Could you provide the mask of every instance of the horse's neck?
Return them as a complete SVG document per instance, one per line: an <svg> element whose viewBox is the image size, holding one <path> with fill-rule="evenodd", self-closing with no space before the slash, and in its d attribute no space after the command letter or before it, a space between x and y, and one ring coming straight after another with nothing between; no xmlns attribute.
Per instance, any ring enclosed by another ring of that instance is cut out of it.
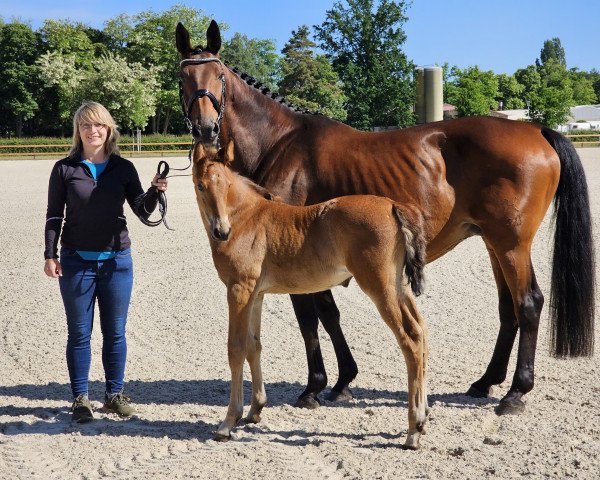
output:
<svg viewBox="0 0 600 480"><path fill-rule="evenodd" d="M225 144L230 139L234 140L236 147L235 169L241 172L245 175L250 176L260 167L260 162L271 152L275 145L299 126L298 116L291 109L274 101L255 88L247 84L232 72L228 72L228 81L231 91L229 104L223 119L223 137L220 143Z"/></svg>

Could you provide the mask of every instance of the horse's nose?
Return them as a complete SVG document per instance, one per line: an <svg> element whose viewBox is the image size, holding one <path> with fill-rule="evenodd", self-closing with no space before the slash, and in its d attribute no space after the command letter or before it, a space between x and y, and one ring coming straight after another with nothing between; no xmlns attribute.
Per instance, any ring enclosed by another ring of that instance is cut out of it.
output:
<svg viewBox="0 0 600 480"><path fill-rule="evenodd" d="M215 143L218 133L218 127L216 123L202 124L194 122L192 126L192 134L195 140L200 142L204 144Z"/></svg>

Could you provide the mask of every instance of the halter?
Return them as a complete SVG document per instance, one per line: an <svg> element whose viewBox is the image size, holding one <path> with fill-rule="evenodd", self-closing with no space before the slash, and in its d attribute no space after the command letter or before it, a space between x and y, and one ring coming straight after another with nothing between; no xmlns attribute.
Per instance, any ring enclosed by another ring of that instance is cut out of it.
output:
<svg viewBox="0 0 600 480"><path fill-rule="evenodd" d="M191 111L197 99L204 97L208 97L218 115L216 123L217 143L217 148L219 148L219 137L221 122L224 114L226 97L226 85L223 64L218 58L212 57L207 58L199 58L185 59L180 62L180 68L190 65L199 65L217 61L220 65L221 71L219 78L222 84L221 93L221 102L219 103L214 94L207 89L199 89L194 91L191 96L189 103L186 105L183 93L183 82L180 76L179 85L179 89L180 101L184 118L191 134L193 126L190 119Z"/></svg>
<svg viewBox="0 0 600 480"><path fill-rule="evenodd" d="M220 105L213 93L206 89L199 89L193 92L188 105L186 104L183 93L183 82L180 75L179 84L179 94L184 118L191 134L193 127L190 118L192 108L196 100L203 97L208 97L218 114L216 123L217 141L217 148L219 148L219 139L220 127L225 108L226 90L225 76L222 62L218 58L212 57L211 58L185 59L180 62L180 67L182 68L187 65L195 65L204 64L210 62L219 62L221 69L221 74L218 78L222 81L221 97ZM149 226L157 226L163 223L167 229L172 230L166 222L167 206L167 199L164 192L158 191L158 203L160 219L155 221L147 219L140 218L143 223ZM157 172L160 178L167 178L170 169L181 171L186 170L192 165L192 153L196 143L194 138L188 154L189 165L184 168L170 168L166 161L159 162ZM177 174L179 175L170 175L169 177L190 175Z"/></svg>

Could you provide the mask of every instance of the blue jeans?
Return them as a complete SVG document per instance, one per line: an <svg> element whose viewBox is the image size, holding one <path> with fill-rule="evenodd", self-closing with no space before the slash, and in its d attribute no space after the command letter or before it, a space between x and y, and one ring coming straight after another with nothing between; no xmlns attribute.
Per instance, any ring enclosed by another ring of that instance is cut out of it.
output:
<svg viewBox="0 0 600 480"><path fill-rule="evenodd" d="M62 248L60 254L62 273L59 283L67 319L68 335L66 354L73 397L88 393L88 381L91 359L90 343L93 325L95 302L98 301L101 329L103 337L102 360L105 373L106 392L110 394L122 392L127 349L125 331L128 310L133 282L133 269L130 249L121 251L115 258L106 260L84 260L73 250Z"/></svg>

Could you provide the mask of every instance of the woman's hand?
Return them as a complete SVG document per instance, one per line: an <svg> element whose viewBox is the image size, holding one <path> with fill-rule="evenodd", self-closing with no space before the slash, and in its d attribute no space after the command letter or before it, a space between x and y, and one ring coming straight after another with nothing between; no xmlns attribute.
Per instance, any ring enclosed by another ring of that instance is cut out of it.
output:
<svg viewBox="0 0 600 480"><path fill-rule="evenodd" d="M160 178L160 177L157 173L152 180L152 185L156 187L157 191L161 191L166 192L168 183L167 179Z"/></svg>
<svg viewBox="0 0 600 480"><path fill-rule="evenodd" d="M46 259L44 267L44 273L48 276L52 278L57 278L62 275L62 268L57 258L53 258L51 259Z"/></svg>

